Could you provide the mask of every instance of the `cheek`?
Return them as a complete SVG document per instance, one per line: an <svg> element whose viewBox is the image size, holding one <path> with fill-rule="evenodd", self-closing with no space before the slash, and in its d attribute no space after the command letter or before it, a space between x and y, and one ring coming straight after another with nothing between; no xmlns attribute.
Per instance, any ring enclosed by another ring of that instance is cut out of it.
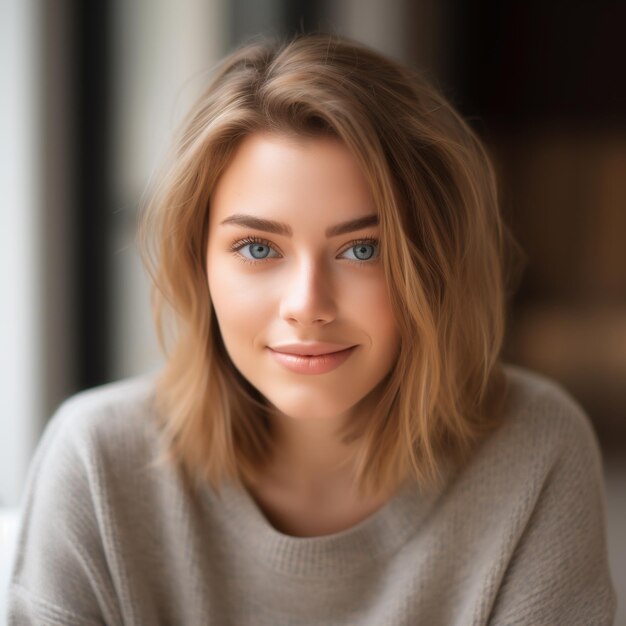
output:
<svg viewBox="0 0 626 626"><path fill-rule="evenodd" d="M389 297L386 283L383 276L377 273L376 275L365 277L360 280L353 280L344 282L344 291L345 295L343 299L345 310L349 312L350 319L359 321L365 331L370 335L372 342L376 348L384 350L386 345L398 343L399 339L399 332Z"/></svg>
<svg viewBox="0 0 626 626"><path fill-rule="evenodd" d="M397 333L397 325L391 303L386 285L384 284L379 286L378 292L373 304L372 317L377 320L377 325L387 334L393 334Z"/></svg>
<svg viewBox="0 0 626 626"><path fill-rule="evenodd" d="M385 376L396 363L401 348L401 337L392 306L390 301L386 284L382 280L371 299L370 304L367 308L368 312L367 321L368 326L367 330L370 335L375 356L376 368L379 376Z"/></svg>
<svg viewBox="0 0 626 626"><path fill-rule="evenodd" d="M243 274L240 269L233 268L231 263L221 260L216 271L211 271L211 260L209 256L208 272L208 284L212 303L224 342L229 352L238 345L249 345L263 328L266 323L271 312L271 304L267 295L260 287L260 281L249 275Z"/></svg>

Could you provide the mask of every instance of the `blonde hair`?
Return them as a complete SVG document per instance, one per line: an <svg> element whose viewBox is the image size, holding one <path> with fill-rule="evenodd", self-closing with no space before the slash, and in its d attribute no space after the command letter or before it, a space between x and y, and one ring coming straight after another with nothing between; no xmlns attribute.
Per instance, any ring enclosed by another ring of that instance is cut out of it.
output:
<svg viewBox="0 0 626 626"><path fill-rule="evenodd" d="M205 264L210 194L240 139L259 130L309 136L324 134L339 138L354 153L367 177L379 210L383 266L402 341L397 363L384 382L385 387L375 411L362 422L350 425L344 439L356 442L354 479L361 493L372 494L391 488L411 476L426 489L440 484L444 468L465 463L480 440L499 425L505 381L499 357L505 328L507 250L516 245L500 217L493 169L480 141L451 105L417 73L357 43L336 36L303 35L287 42L265 41L248 44L227 56L183 123L170 164L145 211L139 232L144 261L153 280L153 307L159 341L167 360L157 382L156 402L165 454L195 486L208 484L218 491L223 482L252 483L272 454L273 436L265 398L238 373L225 351L210 301Z"/></svg>

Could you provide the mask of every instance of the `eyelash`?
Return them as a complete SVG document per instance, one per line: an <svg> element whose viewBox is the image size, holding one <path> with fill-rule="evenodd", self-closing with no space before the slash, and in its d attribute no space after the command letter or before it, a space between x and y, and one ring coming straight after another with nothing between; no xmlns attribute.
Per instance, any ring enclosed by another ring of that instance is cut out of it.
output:
<svg viewBox="0 0 626 626"><path fill-rule="evenodd" d="M251 260L238 252L247 245L254 244L259 244L267 246L280 253L272 243L265 239L253 236L243 238L236 241L230 246L230 251L234 254L243 262L251 265L255 265L268 259ZM342 254L351 248L361 244L365 244L379 246L379 240L371 237L363 237L365 238L356 239L348 243L344 248L340 254ZM352 264L363 266L362 265L374 262L380 256L377 254L371 259L358 261L351 259L343 259Z"/></svg>
<svg viewBox="0 0 626 626"><path fill-rule="evenodd" d="M375 247L379 247L379 240L375 238L371 237L366 237L358 239L349 242L344 248L341 253L342 254L351 248L363 244L371 245ZM344 260L353 264L361 266L372 263L378 260L380 253L377 249L373 256L371 259L363 260L357 260L345 258Z"/></svg>
<svg viewBox="0 0 626 626"><path fill-rule="evenodd" d="M254 244L259 244L267 246L275 250L275 246L269 241L259 237L246 237L236 241L230 246L230 251L237 256L238 259L245 263L252 265L256 265L260 262L264 261L265 259L252 260L238 253L239 251L247 245Z"/></svg>

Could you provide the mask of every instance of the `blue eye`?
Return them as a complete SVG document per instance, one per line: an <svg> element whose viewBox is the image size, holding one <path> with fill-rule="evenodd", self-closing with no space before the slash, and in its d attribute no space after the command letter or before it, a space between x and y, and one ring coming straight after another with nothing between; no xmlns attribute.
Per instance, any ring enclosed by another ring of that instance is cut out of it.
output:
<svg viewBox="0 0 626 626"><path fill-rule="evenodd" d="M249 244L241 249L246 250L246 248L249 252L251 257L257 259L262 259L268 257L271 251L270 247L266 245L256 243L258 244Z"/></svg>
<svg viewBox="0 0 626 626"><path fill-rule="evenodd" d="M247 239L239 242L233 249L245 259L251 261L258 261L270 258L280 257L279 253L266 242L264 241Z"/></svg>
<svg viewBox="0 0 626 626"><path fill-rule="evenodd" d="M377 256L378 250L378 243L374 241L365 241L357 243L346 250L342 255L348 255L347 258L358 261L368 261L373 259Z"/></svg>

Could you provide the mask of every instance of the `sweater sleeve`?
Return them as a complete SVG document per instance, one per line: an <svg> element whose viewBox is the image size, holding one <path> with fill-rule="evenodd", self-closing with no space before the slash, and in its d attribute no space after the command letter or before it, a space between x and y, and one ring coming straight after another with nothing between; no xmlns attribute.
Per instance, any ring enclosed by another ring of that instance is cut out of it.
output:
<svg viewBox="0 0 626 626"><path fill-rule="evenodd" d="M613 625L616 608L616 596L609 574L606 537L606 510L602 464L599 446L588 418L576 402L569 398L559 407L563 414L555 419L557 426L558 453L541 489L537 500L502 580L489 623L494 626L530 625L571 626Z"/></svg>
<svg viewBox="0 0 626 626"><path fill-rule="evenodd" d="M114 588L107 566L99 525L99 475L96 454L86 435L84 424L80 419L80 402L66 402L49 423L39 444L30 467L23 499L17 549L8 597L8 624L13 625L87 626L122 623L116 601Z"/></svg>

